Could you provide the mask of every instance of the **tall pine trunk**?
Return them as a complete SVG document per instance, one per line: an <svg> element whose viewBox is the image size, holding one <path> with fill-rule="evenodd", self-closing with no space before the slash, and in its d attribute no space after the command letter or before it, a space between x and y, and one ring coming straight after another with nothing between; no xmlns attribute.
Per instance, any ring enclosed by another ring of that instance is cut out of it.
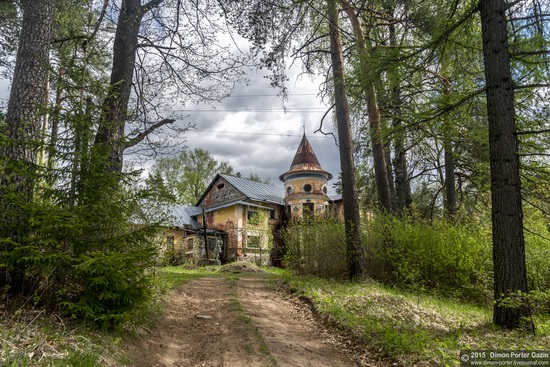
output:
<svg viewBox="0 0 550 367"><path fill-rule="evenodd" d="M20 211L17 207L31 202L33 197L33 189L35 181L35 167L36 163L41 131L40 115L45 111L47 98L48 69L51 32L54 17L55 1L51 0L28 0L23 3L24 9L23 20L14 73L6 118L6 135L7 141L0 146L0 156L5 162L5 168L0 179L0 208L4 215L8 215L8 208ZM16 222L20 220L11 213L12 219ZM3 223L2 227L4 231L8 228ZM24 221L17 226L24 225ZM10 232L13 228L8 230L8 237Z"/></svg>
<svg viewBox="0 0 550 367"><path fill-rule="evenodd" d="M401 214L412 205L412 195L408 173L405 143L405 137L406 133L405 128L402 123L402 103L399 71L397 62L392 62L388 67L388 81L390 89L392 123L393 131L394 158L393 162L395 183L395 197L394 212ZM390 46L393 46L395 50L399 50L396 34L395 26L393 23L388 26ZM387 4L386 13L393 18L394 10L393 6ZM399 56L395 55L396 59Z"/></svg>
<svg viewBox="0 0 550 367"><path fill-rule="evenodd" d="M374 167L376 186L378 196L378 200L382 209L388 213L392 211L391 198L391 191L389 183L384 142L382 135L380 111L378 104L375 86L373 81L368 80L364 89L366 103L369 122L369 131L371 139L372 153ZM359 18L350 5L344 0L342 0L346 12L351 22L355 38L357 51L359 56L360 74L367 76L369 73L367 46ZM375 79L368 77L366 79Z"/></svg>
<svg viewBox="0 0 550 367"><path fill-rule="evenodd" d="M98 129L95 139L95 146L101 155L101 160L105 160L100 167L101 171L121 173L123 165L123 155L125 144L125 128L128 115L128 108L134 72L139 31L144 11L140 0L122 0L113 47L113 61L110 84L111 89L104 103L103 117Z"/></svg>
<svg viewBox="0 0 550 367"><path fill-rule="evenodd" d="M0 250L6 257L26 234L29 226L30 205L33 199L33 190L36 180L36 162L41 140L41 132L40 115L44 113L47 96L48 69L50 44L55 5L55 0L28 0L22 3L24 8L22 26L6 119L6 140L0 147L0 238L9 238L14 242L4 242ZM12 269L6 268L6 272L0 276L0 287L7 286L13 292L21 291L24 283L23 270L18 268Z"/></svg>
<svg viewBox="0 0 550 367"><path fill-rule="evenodd" d="M493 321L497 325L511 328L523 325L525 318L530 317L530 309L525 300L517 306L500 302L504 297L520 294L525 295L528 291L526 271L521 194L520 168L514 106L514 92L507 35L506 2L502 0L484 0L480 2L483 47L489 129L493 240L494 284L494 295L495 301Z"/></svg>
<svg viewBox="0 0 550 367"><path fill-rule="evenodd" d="M445 212L449 219L453 220L452 219L456 216L458 208L457 202L456 187L456 179L455 168L455 159L451 141L446 135L443 142L444 150L445 179L445 195L444 206Z"/></svg>
<svg viewBox="0 0 550 367"><path fill-rule="evenodd" d="M361 238L359 205L357 197L354 160L353 155L353 145L346 86L344 78L342 52L340 38L338 13L335 0L327 0L327 10L330 32L330 45L333 76L336 115L339 143L340 159L342 174L342 190L346 239L346 249L348 276L350 280L360 275L363 271L363 246Z"/></svg>

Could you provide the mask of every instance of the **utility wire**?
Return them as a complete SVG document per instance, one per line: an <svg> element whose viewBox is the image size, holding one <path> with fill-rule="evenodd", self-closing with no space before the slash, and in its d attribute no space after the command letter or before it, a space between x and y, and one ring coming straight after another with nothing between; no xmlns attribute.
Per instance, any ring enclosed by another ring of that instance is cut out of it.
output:
<svg viewBox="0 0 550 367"><path fill-rule="evenodd" d="M326 110L326 108L293 108L289 109L231 109L176 109L171 111L180 112L275 112L298 113L324 113Z"/></svg>
<svg viewBox="0 0 550 367"><path fill-rule="evenodd" d="M195 131L198 132L209 132L225 134L249 135L266 136L292 137L297 137L301 139L302 135L287 134L263 133L242 132L230 131L221 131L204 129L194 128L189 130L189 132ZM308 139L313 138L319 139L323 139L332 138L331 136L308 136Z"/></svg>
<svg viewBox="0 0 550 367"><path fill-rule="evenodd" d="M250 97L276 97L280 98L281 96L274 94L244 94L240 95L231 95L224 97L227 98L231 98ZM317 94L315 93L296 93L292 94L288 94L287 96L317 96Z"/></svg>

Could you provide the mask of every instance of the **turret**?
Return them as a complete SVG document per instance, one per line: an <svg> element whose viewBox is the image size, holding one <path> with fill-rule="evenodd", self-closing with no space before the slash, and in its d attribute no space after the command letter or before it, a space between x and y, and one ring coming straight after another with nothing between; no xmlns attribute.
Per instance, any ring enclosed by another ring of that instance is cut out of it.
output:
<svg viewBox="0 0 550 367"><path fill-rule="evenodd" d="M327 183L333 176L328 172L322 168L309 141L304 133L303 137L297 150L289 170L282 174L279 178L284 183L285 191L285 196L284 200L288 216L297 221L305 216L323 216L327 215L329 202Z"/></svg>

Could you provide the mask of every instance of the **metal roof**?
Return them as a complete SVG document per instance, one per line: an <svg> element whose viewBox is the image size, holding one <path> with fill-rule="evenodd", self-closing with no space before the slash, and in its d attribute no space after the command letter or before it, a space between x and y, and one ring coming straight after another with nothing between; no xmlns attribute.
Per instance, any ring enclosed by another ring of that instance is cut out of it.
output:
<svg viewBox="0 0 550 367"><path fill-rule="evenodd" d="M218 175L222 177L238 190L242 192L245 196L252 200L263 202L261 201L269 202L281 205L284 205L284 188L250 180L223 174Z"/></svg>
<svg viewBox="0 0 550 367"><path fill-rule="evenodd" d="M282 174L279 179L284 182L288 174L299 172L318 172L322 173L326 175L328 180L332 179L333 176L322 168L318 160L312 147L304 133L303 137L298 147L293 160L290 167L288 171Z"/></svg>
<svg viewBox="0 0 550 367"><path fill-rule="evenodd" d="M186 227L199 228L199 223L193 217L201 213L202 213L202 209L198 207L191 206L185 205L163 205L161 209L163 211L167 214L167 218L163 221L162 225L166 226L179 227Z"/></svg>
<svg viewBox="0 0 550 367"><path fill-rule="evenodd" d="M224 203L219 205L211 206L205 210L206 214L220 209L229 207L235 205L242 205L242 206L255 208L262 209L271 209L270 207L262 206L264 205L259 205L248 202L242 200L238 200L236 201L232 201Z"/></svg>

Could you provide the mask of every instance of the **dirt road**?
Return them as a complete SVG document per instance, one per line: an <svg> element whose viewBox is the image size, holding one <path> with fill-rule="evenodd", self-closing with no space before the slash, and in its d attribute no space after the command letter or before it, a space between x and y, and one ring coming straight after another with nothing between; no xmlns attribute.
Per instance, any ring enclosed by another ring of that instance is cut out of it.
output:
<svg viewBox="0 0 550 367"><path fill-rule="evenodd" d="M131 345L128 350L131 360L130 367L233 367L278 366L317 367L378 366L376 362L371 361L364 355L359 355L347 347L346 339L332 333L314 320L309 309L283 292L278 290L269 277L261 274L235 276L202 278L183 285L173 292L163 314L142 332L141 338Z"/></svg>

